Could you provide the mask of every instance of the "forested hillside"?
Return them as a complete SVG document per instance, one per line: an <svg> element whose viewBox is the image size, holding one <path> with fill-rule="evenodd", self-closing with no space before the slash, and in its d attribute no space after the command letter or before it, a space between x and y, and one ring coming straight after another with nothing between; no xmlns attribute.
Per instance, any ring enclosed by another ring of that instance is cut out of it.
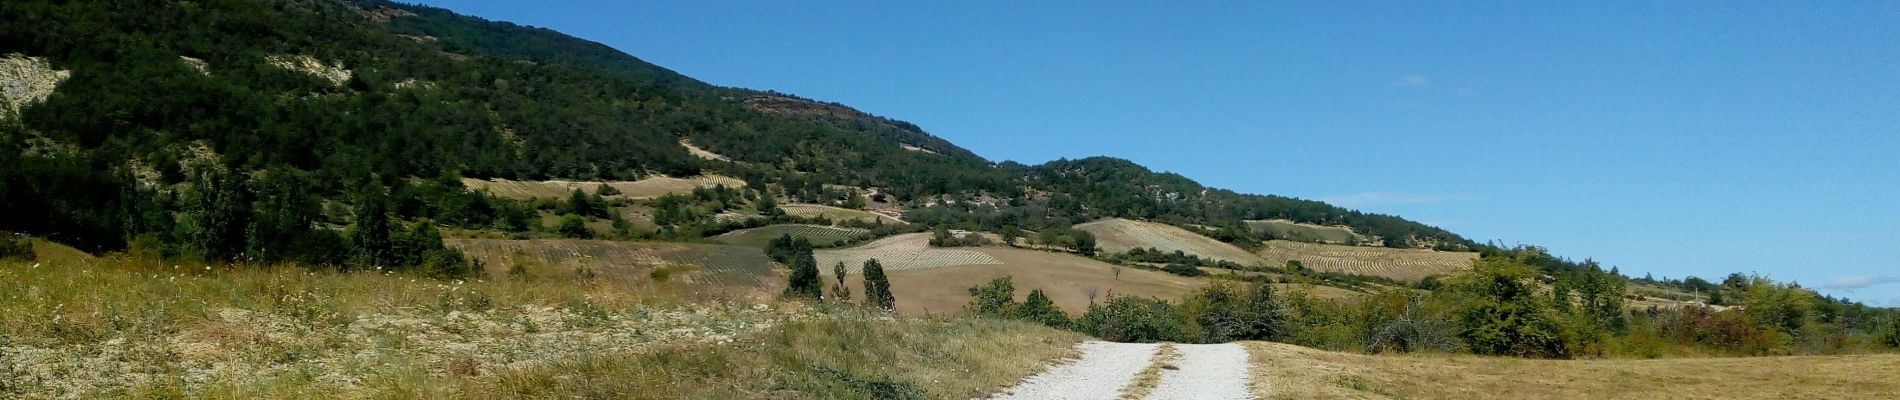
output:
<svg viewBox="0 0 1900 400"><path fill-rule="evenodd" d="M437 216L442 193L461 190L449 178L624 180L655 174L678 176L717 172L791 193L809 193L826 184L872 188L896 201L930 205L948 197L1006 199L1003 213L1020 216L997 224L1036 229L1113 215L1219 227L1239 226L1242 219L1273 218L1349 226L1391 239L1391 246L1472 244L1441 230L1391 217L1354 212L1316 202L1207 189L1179 175L1155 173L1126 161L1103 158L1053 162L1032 167L1008 162L998 166L910 124L790 95L708 85L602 45L543 29L462 16L440 9L370 0L225 0L191 3L10 1L0 5L0 53L29 58L69 74L44 101L24 105L0 126L8 150L0 153L1 229L45 235L92 250L122 248L129 239L150 235L156 241L207 247L212 234L293 237L301 230L354 223L321 205L360 207L366 192L420 205L390 208L398 222L421 218L484 225L494 218L466 214L506 207L475 196L473 210ZM683 139L730 160L700 160L679 144ZM227 197L215 194L216 181L228 184ZM252 226L258 220L275 220L281 227Z"/></svg>

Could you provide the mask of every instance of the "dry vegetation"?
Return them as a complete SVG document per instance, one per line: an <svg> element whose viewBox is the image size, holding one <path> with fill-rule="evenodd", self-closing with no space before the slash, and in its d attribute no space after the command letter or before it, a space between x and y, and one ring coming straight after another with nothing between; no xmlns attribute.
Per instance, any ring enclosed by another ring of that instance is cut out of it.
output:
<svg viewBox="0 0 1900 400"><path fill-rule="evenodd" d="M971 249L929 247L928 243L931 235L927 233L914 233L888 237L860 246L841 249L820 250L813 253L823 274L829 275L833 266L840 261L855 272L866 260L877 259L887 271L896 271L967 265L1002 264L999 260L986 253Z"/></svg>
<svg viewBox="0 0 1900 400"><path fill-rule="evenodd" d="M648 199L670 194L688 193L697 188L709 188L721 185L734 188L745 187L744 181L729 177L716 175L702 175L684 178L655 176L635 181L518 181L502 179L487 180L467 178L462 179L463 185L471 190L488 192L499 197L517 199L539 198L550 199L566 199L576 188L588 193L594 193L602 183L619 190L621 194L608 197L617 198Z"/></svg>
<svg viewBox="0 0 1900 400"><path fill-rule="evenodd" d="M583 276L634 290L667 290L694 298L740 298L758 300L774 297L784 284L782 268L777 268L767 256L757 248L728 245L564 239L509 240L501 239L446 239L444 244L463 251L482 263L490 279L563 279Z"/></svg>
<svg viewBox="0 0 1900 400"><path fill-rule="evenodd" d="M902 224L907 222L891 216L859 210L812 204L784 204L779 207L789 215L805 218L814 218L822 216L836 221L851 220L857 220L867 222L880 221L886 224Z"/></svg>
<svg viewBox="0 0 1900 400"><path fill-rule="evenodd" d="M934 398L967 397L989 393L1041 368L1047 360L1060 358L1081 336L1025 323L992 320L896 318L882 313L750 303L681 303L679 298L582 279L536 279L447 282L387 273L314 271L302 268L160 263L139 255L93 258L69 249L41 246L39 262L0 261L0 279L10 288L0 298L0 398L668 398L856 398L892 393Z"/></svg>
<svg viewBox="0 0 1900 400"><path fill-rule="evenodd" d="M1150 360L1150 364L1142 370L1138 372L1128 386L1122 389L1120 398L1124 400L1139 400L1147 397L1160 382L1164 369L1178 369L1174 364L1180 357L1179 351L1172 344L1163 343L1158 345L1157 351Z"/></svg>
<svg viewBox="0 0 1900 400"><path fill-rule="evenodd" d="M1472 261L1479 256L1474 252L1447 252L1419 249L1406 249L1318 244L1279 240L1273 240L1265 243L1259 252L1260 256L1273 265L1282 265L1291 260L1298 260L1308 269L1325 272L1337 272L1384 277L1405 281L1416 281L1428 276L1445 275L1470 268Z"/></svg>
<svg viewBox="0 0 1900 400"><path fill-rule="evenodd" d="M1253 358L1257 394L1263 398L1282 399L1345 398L1497 399L1596 399L1629 398L1684 399L1890 399L1900 397L1900 355L1812 356L1635 360L1541 360L1434 354L1379 356L1330 352L1280 343L1254 342L1246 343Z"/></svg>
<svg viewBox="0 0 1900 400"><path fill-rule="evenodd" d="M1287 220L1250 220L1245 221L1248 227L1257 232L1265 232L1277 237L1294 239L1298 241L1343 244L1367 241L1365 237L1354 232L1350 227L1307 224L1299 223Z"/></svg>
<svg viewBox="0 0 1900 400"><path fill-rule="evenodd" d="M1177 227L1165 224L1112 218L1076 225L1075 228L1094 234L1102 251L1110 253L1121 253L1137 247L1158 249L1167 252L1178 250L1205 258L1230 261L1244 265L1254 265L1264 262L1260 257L1238 247Z"/></svg>
<svg viewBox="0 0 1900 400"><path fill-rule="evenodd" d="M1059 308L1075 316L1087 310L1090 300L1089 292L1094 292L1096 301L1104 301L1109 294L1176 300L1210 283L1208 279L1177 276L1163 272L1122 267L1118 278L1113 265L1071 254L1019 249L987 247L968 250L984 253L1000 262L993 265L967 265L888 271L888 278L897 301L896 308L900 313L914 315L959 313L971 300L968 289L1002 276L1013 276L1017 300L1023 300L1031 290L1042 289ZM848 267L847 285L853 289L855 297L862 301L862 285L857 266ZM822 264L821 270L829 274L829 264ZM827 277L827 288L834 282Z"/></svg>

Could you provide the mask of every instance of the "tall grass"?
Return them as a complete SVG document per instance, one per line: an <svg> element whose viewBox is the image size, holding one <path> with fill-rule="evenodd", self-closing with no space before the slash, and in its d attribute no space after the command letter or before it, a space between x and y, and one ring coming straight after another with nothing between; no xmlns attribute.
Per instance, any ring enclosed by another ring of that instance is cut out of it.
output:
<svg viewBox="0 0 1900 400"><path fill-rule="evenodd" d="M1081 338L1021 323L977 320L914 320L868 312L721 301L688 303L675 292L570 277L458 282L386 273L318 271L294 266L251 266L161 262L135 253L96 258L44 243L38 261L0 260L0 398L395 398L600 397L623 398L829 397L853 393L942 394L973 395L1009 384Z"/></svg>

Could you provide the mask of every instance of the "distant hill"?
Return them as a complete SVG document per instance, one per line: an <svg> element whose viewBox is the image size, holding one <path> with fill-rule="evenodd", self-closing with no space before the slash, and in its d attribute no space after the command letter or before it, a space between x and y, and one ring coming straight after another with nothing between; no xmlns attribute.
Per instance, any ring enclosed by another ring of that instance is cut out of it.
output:
<svg viewBox="0 0 1900 400"><path fill-rule="evenodd" d="M1038 165L992 162L909 123L791 94L712 85L595 42L540 28L465 16L439 8L374 0L219 1L183 4L15 0L0 4L0 53L12 54L4 81L23 88L0 118L0 229L42 234L92 251L119 248L141 234L200 248L212 235L244 235L246 218L218 219L200 208L258 209L269 188L295 188L293 202L279 202L284 241L321 222L343 227L352 221L346 209L371 188L396 196L391 209L400 220L487 227L486 205L445 198L440 192L481 188L507 194L534 188L545 200L571 188L520 186L516 182L620 182L717 174L794 203L824 203L874 192L886 209L903 211L905 221L990 231L1067 229L1073 224L1111 217L1213 227L1246 236L1248 220L1282 219L1301 223L1346 226L1393 247L1478 246L1450 232L1393 216L1364 213L1309 200L1231 192L1111 157L1056 160ZM233 224L220 234L177 222L181 216ZM234 202L221 205L206 190L229 178ZM233 243L217 253L235 258L244 246ZM1247 241L1263 238L1229 236L1220 240Z"/></svg>

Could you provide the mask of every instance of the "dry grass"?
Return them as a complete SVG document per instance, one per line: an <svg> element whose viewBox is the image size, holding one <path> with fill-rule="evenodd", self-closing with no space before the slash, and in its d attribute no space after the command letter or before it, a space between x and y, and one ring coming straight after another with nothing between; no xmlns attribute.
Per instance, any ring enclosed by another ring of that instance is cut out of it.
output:
<svg viewBox="0 0 1900 400"><path fill-rule="evenodd" d="M1180 357L1178 350L1170 343L1161 343L1158 347L1148 366L1137 373L1128 386L1122 388L1120 399L1126 400L1136 400L1145 398L1159 385L1164 370L1170 370L1179 369L1174 364Z"/></svg>
<svg viewBox="0 0 1900 400"><path fill-rule="evenodd" d="M1457 355L1427 354L1376 356L1330 352L1279 343L1251 342L1246 344L1255 363L1253 374L1258 396L1277 399L1349 398L1494 399L1606 399L1619 398L1692 399L1900 399L1900 355L1815 356L1633 360L1535 360Z"/></svg>
<svg viewBox="0 0 1900 400"><path fill-rule="evenodd" d="M1076 225L1076 229L1087 231L1095 235L1102 250L1109 253L1121 253L1136 248L1151 248L1169 252L1177 250L1202 257L1229 261L1244 265L1256 265L1264 262L1260 257L1236 246L1194 233L1185 229L1165 224L1112 218Z"/></svg>
<svg viewBox="0 0 1900 400"><path fill-rule="evenodd" d="M789 215L804 218L814 218L822 216L836 221L851 220L857 220L866 222L881 221L886 224L903 224L907 222L891 216L859 210L813 204L784 204L779 207Z"/></svg>
<svg viewBox="0 0 1900 400"><path fill-rule="evenodd" d="M656 353L595 357L509 373L489 383L466 389L459 397L484 398L779 399L906 398L970 398L996 392L1044 368L1050 361L1065 357L1083 336L1023 322L975 319L926 320L874 318L822 319L796 323L731 345L691 347Z"/></svg>
<svg viewBox="0 0 1900 400"><path fill-rule="evenodd" d="M896 318L882 313L748 303L689 303L668 293L633 290L591 279L524 279L448 282L388 273L314 271L302 268L161 263L137 256L92 257L51 246L39 262L1 261L0 324L0 398L575 398L850 398L890 389L930 397L966 397L986 393L1033 373L1082 337L1027 323L988 320Z"/></svg>
<svg viewBox="0 0 1900 400"><path fill-rule="evenodd" d="M446 239L445 245L462 250L483 264L490 280L549 279L570 279L585 277L628 291L664 291L669 294L698 300L717 299L743 299L747 301L764 301L776 296L784 286L783 269L775 267L771 260L758 248L728 245L565 239L508 240L504 239ZM662 267L692 266L697 268L685 269L673 268L663 281L657 281L654 272Z"/></svg>
<svg viewBox="0 0 1900 400"><path fill-rule="evenodd" d="M875 259L888 271L914 270L964 265L978 265L1001 264L1001 261L984 252L965 248L937 248L929 246L930 233L913 233L887 237L863 245L847 248L820 250L813 252L822 274L829 276L834 265L843 262L849 270L857 271L866 260Z"/></svg>
<svg viewBox="0 0 1900 400"><path fill-rule="evenodd" d="M464 186L472 190L483 190L500 197L517 199L540 198L565 199L576 189L593 194L603 183L618 189L622 194L610 197L640 199L654 198L668 194L688 193L697 188L709 188L721 185L733 188L745 187L744 181L734 178L716 175L703 175L683 178L655 176L635 181L518 181L502 179L485 180L468 178L461 179Z"/></svg>
<svg viewBox="0 0 1900 400"><path fill-rule="evenodd" d="M1110 294L1157 298L1176 300L1208 284L1209 279L1184 277L1156 271L1127 268L1116 278L1113 265L1070 254L1006 248L987 247L969 249L986 254L1001 262L996 265L968 265L893 271L887 272L899 313L914 315L959 313L972 299L966 290L1002 276L1011 276L1017 289L1016 298L1021 301L1034 289L1042 289L1057 306L1074 315L1085 311L1089 303L1088 291L1092 288L1097 294L1096 301L1103 301ZM856 266L850 266L846 283L854 292L854 298L862 299L861 277ZM827 276L827 294L834 282ZM829 274L829 265L819 268Z"/></svg>
<svg viewBox="0 0 1900 400"><path fill-rule="evenodd" d="M1283 265L1290 260L1298 260L1306 267L1315 271L1336 272L1385 277L1405 281L1416 281L1428 276L1445 275L1468 269L1479 254L1472 252L1445 252L1421 249L1403 249L1306 243L1280 240L1267 241L1258 254L1272 265Z"/></svg>

